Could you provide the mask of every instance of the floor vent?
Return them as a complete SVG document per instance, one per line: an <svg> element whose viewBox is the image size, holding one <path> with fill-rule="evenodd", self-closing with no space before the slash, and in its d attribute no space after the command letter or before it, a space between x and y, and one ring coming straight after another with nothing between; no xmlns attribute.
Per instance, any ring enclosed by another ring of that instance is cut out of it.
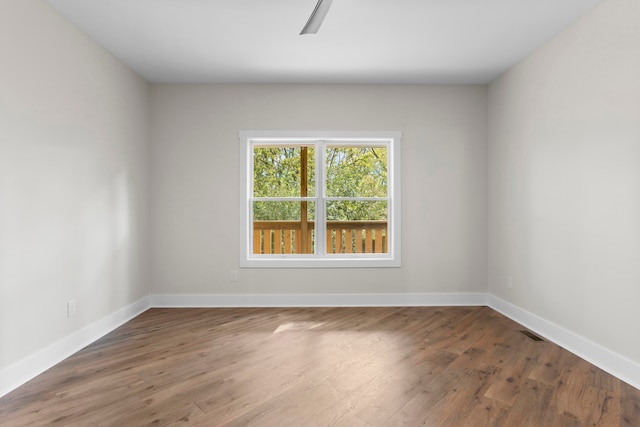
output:
<svg viewBox="0 0 640 427"><path fill-rule="evenodd" d="M521 330L520 332L527 337L533 341L538 342L542 342L545 340L544 339L537 335L529 331L525 330Z"/></svg>

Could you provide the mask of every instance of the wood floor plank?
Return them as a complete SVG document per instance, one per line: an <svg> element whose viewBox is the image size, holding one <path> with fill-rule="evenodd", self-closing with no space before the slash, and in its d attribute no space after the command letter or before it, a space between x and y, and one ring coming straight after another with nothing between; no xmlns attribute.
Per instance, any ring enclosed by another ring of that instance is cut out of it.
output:
<svg viewBox="0 0 640 427"><path fill-rule="evenodd" d="M621 383L620 386L621 389L620 396L621 418L619 422L620 426L635 426L640 425L640 400L638 397L638 390L625 383Z"/></svg>
<svg viewBox="0 0 640 427"><path fill-rule="evenodd" d="M529 373L529 379L535 380L541 382L551 385L555 385L559 379L568 353L559 346L551 344L552 345L545 345L544 350L539 356L536 364L534 365Z"/></svg>
<svg viewBox="0 0 640 427"><path fill-rule="evenodd" d="M558 413L567 420L572 419L582 422L587 420L581 414L583 406L588 405L593 408L591 405L596 405L599 403L593 401L593 397L597 397L590 385L591 366L576 356L567 353L564 358L563 369L556 383L553 395L553 404L557 409Z"/></svg>
<svg viewBox="0 0 640 427"><path fill-rule="evenodd" d="M491 427L534 426L640 426L640 391L628 385L552 343L532 341L519 332L523 327L487 307L418 307L328 308L291 308L151 309L0 399L0 425L12 427L52 425L69 426L310 426L391 427L408 425Z"/></svg>
<svg viewBox="0 0 640 427"><path fill-rule="evenodd" d="M512 405L518 396L525 382L528 378L528 374L535 363L535 359L525 353L522 357L518 357L515 361L507 364L503 363L499 364L500 370L495 380L488 389L484 396L494 400L499 401L508 405Z"/></svg>
<svg viewBox="0 0 640 427"><path fill-rule="evenodd" d="M494 427L506 425L504 424L504 420L509 412L510 406L494 400L484 397L483 397L476 401L476 404L468 414L466 418L459 423L459 425L479 427Z"/></svg>
<svg viewBox="0 0 640 427"><path fill-rule="evenodd" d="M358 411L358 417L373 425L379 425L387 420L403 407L406 403L419 393L426 384L437 377L450 363L456 359L457 355L441 351L432 353L421 349L419 351L395 366L381 373L370 382L366 384L357 396L364 403Z"/></svg>
<svg viewBox="0 0 640 427"><path fill-rule="evenodd" d="M551 402L554 389L549 385L532 380L527 380L520 391L513 405L511 405L509 412L503 421L502 425L507 427L510 426L531 427L552 426L556 425L557 421L557 409L551 406Z"/></svg>

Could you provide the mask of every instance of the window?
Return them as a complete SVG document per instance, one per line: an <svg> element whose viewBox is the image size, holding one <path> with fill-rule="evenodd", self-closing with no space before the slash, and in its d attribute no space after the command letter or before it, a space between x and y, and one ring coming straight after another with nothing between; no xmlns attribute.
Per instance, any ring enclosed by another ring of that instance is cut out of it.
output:
<svg viewBox="0 0 640 427"><path fill-rule="evenodd" d="M400 132L291 132L241 131L240 135L241 145L241 267L400 267Z"/></svg>

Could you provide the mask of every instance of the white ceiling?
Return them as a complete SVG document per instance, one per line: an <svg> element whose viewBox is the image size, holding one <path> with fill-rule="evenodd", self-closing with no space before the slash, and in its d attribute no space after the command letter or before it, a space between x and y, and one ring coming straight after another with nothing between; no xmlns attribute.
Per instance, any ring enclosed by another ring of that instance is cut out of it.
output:
<svg viewBox="0 0 640 427"><path fill-rule="evenodd" d="M488 83L603 0L335 0L319 32L314 35L298 35L318 0L44 0L150 82L291 83Z"/></svg>

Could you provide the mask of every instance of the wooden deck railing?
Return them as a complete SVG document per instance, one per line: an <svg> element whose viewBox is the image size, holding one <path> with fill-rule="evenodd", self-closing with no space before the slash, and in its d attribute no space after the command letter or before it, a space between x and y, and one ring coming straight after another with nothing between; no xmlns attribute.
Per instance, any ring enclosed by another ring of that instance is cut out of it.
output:
<svg viewBox="0 0 640 427"><path fill-rule="evenodd" d="M387 253L387 221L328 221L326 233L328 252L336 254L347 253ZM253 254L289 254L312 253L314 238L314 222L309 220L306 234L301 231L301 223L294 221L254 221L253 240Z"/></svg>

